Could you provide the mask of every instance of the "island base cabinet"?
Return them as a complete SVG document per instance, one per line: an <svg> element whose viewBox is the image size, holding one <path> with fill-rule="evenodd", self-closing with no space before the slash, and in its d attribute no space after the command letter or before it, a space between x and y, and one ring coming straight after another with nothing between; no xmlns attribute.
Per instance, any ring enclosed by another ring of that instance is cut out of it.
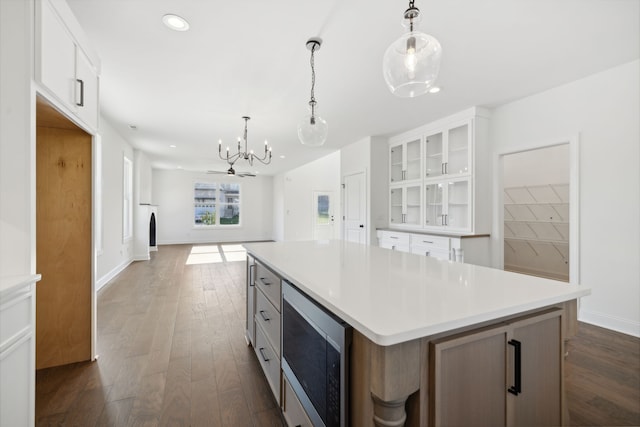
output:
<svg viewBox="0 0 640 427"><path fill-rule="evenodd" d="M485 426L489 427L506 426L563 426L562 407L563 384L562 375L563 357L562 353L561 310L551 310L510 322L430 342L429 376L430 380L429 413L431 426Z"/></svg>

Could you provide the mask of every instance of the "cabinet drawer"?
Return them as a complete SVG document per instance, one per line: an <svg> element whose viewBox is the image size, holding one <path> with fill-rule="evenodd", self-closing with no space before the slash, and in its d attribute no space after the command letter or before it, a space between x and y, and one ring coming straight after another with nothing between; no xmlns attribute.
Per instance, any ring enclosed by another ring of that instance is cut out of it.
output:
<svg viewBox="0 0 640 427"><path fill-rule="evenodd" d="M256 344L254 348L256 355L274 395L277 401L280 402L280 360L266 338L261 326L256 324Z"/></svg>
<svg viewBox="0 0 640 427"><path fill-rule="evenodd" d="M410 245L410 234L406 233L389 231L383 231L380 235L380 239L398 245Z"/></svg>
<svg viewBox="0 0 640 427"><path fill-rule="evenodd" d="M0 308L0 346L10 338L14 336L26 328L34 326L31 324L32 314L32 303L33 293L26 289L17 293L12 297L6 301L2 301Z"/></svg>
<svg viewBox="0 0 640 427"><path fill-rule="evenodd" d="M421 246L429 248L433 250L438 250L448 252L450 248L450 238L446 237L429 235L419 234L411 234L411 244L417 246Z"/></svg>
<svg viewBox="0 0 640 427"><path fill-rule="evenodd" d="M270 301L264 296L263 292L259 290L257 293L255 320L263 329L267 339L275 350L279 357L280 352L280 312L278 312Z"/></svg>
<svg viewBox="0 0 640 427"><path fill-rule="evenodd" d="M426 246L418 245L420 246L411 245L411 253L420 255L433 257L442 260L450 260L450 256L449 251L439 249L435 249L430 246Z"/></svg>
<svg viewBox="0 0 640 427"><path fill-rule="evenodd" d="M308 417L296 395L287 380L286 376L283 375L283 383L282 410L283 414L288 426L313 427L313 425Z"/></svg>
<svg viewBox="0 0 640 427"><path fill-rule="evenodd" d="M274 273L262 264L256 261L256 284L258 287L271 302L278 311L280 310L281 287L280 278Z"/></svg>

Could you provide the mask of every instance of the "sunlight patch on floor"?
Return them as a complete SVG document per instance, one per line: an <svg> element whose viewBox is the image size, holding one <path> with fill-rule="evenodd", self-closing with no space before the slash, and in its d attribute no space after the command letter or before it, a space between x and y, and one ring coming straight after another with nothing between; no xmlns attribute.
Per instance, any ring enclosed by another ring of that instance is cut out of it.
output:
<svg viewBox="0 0 640 427"><path fill-rule="evenodd" d="M193 246L186 262L187 265L209 264L230 262L245 261L246 257L246 249L240 244L226 244L224 245L203 245Z"/></svg>

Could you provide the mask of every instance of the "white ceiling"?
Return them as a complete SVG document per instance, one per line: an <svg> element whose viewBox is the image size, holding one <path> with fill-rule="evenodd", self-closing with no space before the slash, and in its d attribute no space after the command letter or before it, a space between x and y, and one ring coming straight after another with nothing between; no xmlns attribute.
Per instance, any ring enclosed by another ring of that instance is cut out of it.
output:
<svg viewBox="0 0 640 427"><path fill-rule="evenodd" d="M234 1L210 0L67 0L101 59L101 109L106 118L133 146L147 153L154 167L193 170L227 169L224 162L217 159L217 140L233 146L243 130L242 115L249 115L248 139L250 148L262 149L265 137L274 148L272 165L250 167L241 160L235 170L273 174L296 167L366 136L396 134L474 105L491 107L593 74L640 57L640 0L416 0L424 16L419 29L438 38L444 51L438 84L442 92L411 99L394 97L385 85L380 68L383 54L387 46L402 34L402 15L409 1L369 0L256 0ZM329 139L323 148L303 147L297 140L296 123L307 113L311 80L307 39L318 35L325 41L316 55L316 96L320 113L329 123ZM187 32L174 32L162 25L161 17L169 12L185 17L192 28Z"/></svg>

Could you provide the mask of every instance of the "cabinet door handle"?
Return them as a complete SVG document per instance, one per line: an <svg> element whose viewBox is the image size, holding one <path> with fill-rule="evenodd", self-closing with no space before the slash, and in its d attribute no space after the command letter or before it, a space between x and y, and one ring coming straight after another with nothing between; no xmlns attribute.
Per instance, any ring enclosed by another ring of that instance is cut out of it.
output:
<svg viewBox="0 0 640 427"><path fill-rule="evenodd" d="M444 176L445 172L445 163L442 163L441 166L441 172Z"/></svg>
<svg viewBox="0 0 640 427"><path fill-rule="evenodd" d="M262 357L265 362L268 362L270 359L266 357L264 352L264 348L261 347L260 349L259 347L259 351Z"/></svg>
<svg viewBox="0 0 640 427"><path fill-rule="evenodd" d="M423 243L432 244L433 244L433 241L429 241L423 240Z"/></svg>
<svg viewBox="0 0 640 427"><path fill-rule="evenodd" d="M509 387L508 392L517 396L522 391L521 388L521 342L514 339L512 339L507 343L514 347L514 384L513 386Z"/></svg>
<svg viewBox="0 0 640 427"><path fill-rule="evenodd" d="M398 239L398 237L396 236L389 236L390 239Z"/></svg>
<svg viewBox="0 0 640 427"><path fill-rule="evenodd" d="M448 174L448 163L447 161L444 165L445 174Z"/></svg>
<svg viewBox="0 0 640 427"><path fill-rule="evenodd" d="M79 106L83 107L84 105L84 83L82 79L76 79L77 82L80 83L80 102L76 102L76 105Z"/></svg>
<svg viewBox="0 0 640 427"><path fill-rule="evenodd" d="M406 223L406 214L402 214L402 223Z"/></svg>
<svg viewBox="0 0 640 427"><path fill-rule="evenodd" d="M250 274L249 281L249 286L253 287L254 285L255 287L255 283L253 279L253 278L255 274L254 272L255 270L255 264L251 264L249 267L249 276Z"/></svg>
<svg viewBox="0 0 640 427"><path fill-rule="evenodd" d="M270 321L271 319L265 315L265 311L264 310L260 310L259 312L264 321Z"/></svg>
<svg viewBox="0 0 640 427"><path fill-rule="evenodd" d="M260 282L265 286L270 286L271 284L270 282L266 282L264 277L260 278L259 277Z"/></svg>
<svg viewBox="0 0 640 427"><path fill-rule="evenodd" d="M425 254L426 256L430 256L430 251L426 251Z"/></svg>

